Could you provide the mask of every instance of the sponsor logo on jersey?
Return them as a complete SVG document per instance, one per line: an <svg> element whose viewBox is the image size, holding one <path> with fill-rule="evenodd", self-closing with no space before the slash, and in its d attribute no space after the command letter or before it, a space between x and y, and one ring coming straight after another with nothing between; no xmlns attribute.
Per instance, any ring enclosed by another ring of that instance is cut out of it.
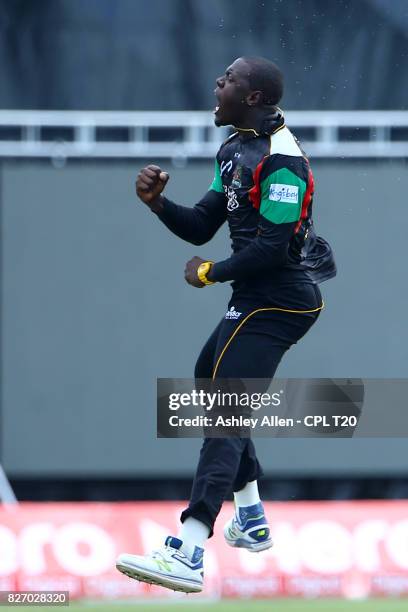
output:
<svg viewBox="0 0 408 612"><path fill-rule="evenodd" d="M225 319L230 319L234 320L239 318L242 314L242 312L240 312L236 311L234 306L231 306L229 310L227 312L225 316Z"/></svg>
<svg viewBox="0 0 408 612"><path fill-rule="evenodd" d="M270 184L269 200L285 203L289 203L298 204L298 194L299 190L298 186L295 186L283 184Z"/></svg>
<svg viewBox="0 0 408 612"><path fill-rule="evenodd" d="M238 208L239 207L239 203L237 195L232 187L228 187L224 186L224 188L226 195L228 199L227 206L227 210L231 212Z"/></svg>

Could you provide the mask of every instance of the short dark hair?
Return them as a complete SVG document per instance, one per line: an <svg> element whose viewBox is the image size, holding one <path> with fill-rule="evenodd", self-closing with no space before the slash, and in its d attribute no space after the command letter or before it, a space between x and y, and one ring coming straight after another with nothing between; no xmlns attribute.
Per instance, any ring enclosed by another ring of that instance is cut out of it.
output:
<svg viewBox="0 0 408 612"><path fill-rule="evenodd" d="M242 57L250 69L248 76L249 84L252 90L260 90L263 94L263 104L273 106L278 104L282 97L283 93L283 74L276 64L269 60L262 57Z"/></svg>

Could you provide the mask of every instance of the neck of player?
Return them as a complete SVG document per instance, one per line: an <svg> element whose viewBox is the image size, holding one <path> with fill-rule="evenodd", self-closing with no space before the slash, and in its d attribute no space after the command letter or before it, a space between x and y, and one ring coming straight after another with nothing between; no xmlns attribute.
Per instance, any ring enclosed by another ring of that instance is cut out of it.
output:
<svg viewBox="0 0 408 612"><path fill-rule="evenodd" d="M271 111L266 111L262 109L251 107L246 114L239 123L234 125L236 129L244 131L253 131L260 134L263 122L271 113Z"/></svg>

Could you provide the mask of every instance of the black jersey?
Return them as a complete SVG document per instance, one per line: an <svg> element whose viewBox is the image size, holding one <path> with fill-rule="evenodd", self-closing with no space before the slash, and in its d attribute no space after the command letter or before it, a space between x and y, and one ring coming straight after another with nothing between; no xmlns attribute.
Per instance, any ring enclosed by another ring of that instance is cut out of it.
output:
<svg viewBox="0 0 408 612"><path fill-rule="evenodd" d="M205 244L227 219L229 226L233 254L226 260L214 263L211 270L211 279L220 282L232 280L234 288L255 286L258 291L264 286L268 291L271 286L295 282L321 282L335 276L336 270L331 249L327 242L316 235L313 225L312 212L314 181L308 160L301 150L297 141L285 125L282 116L270 134L259 134L252 130L239 130L225 141L220 148L216 158L214 179L206 196L192 208L181 207L165 198L163 211L159 216L169 229L182 238L194 244Z"/></svg>

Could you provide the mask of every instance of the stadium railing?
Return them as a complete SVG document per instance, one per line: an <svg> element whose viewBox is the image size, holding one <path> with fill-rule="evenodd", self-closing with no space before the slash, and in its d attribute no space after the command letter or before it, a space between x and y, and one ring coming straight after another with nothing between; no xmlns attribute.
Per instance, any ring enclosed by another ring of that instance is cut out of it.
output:
<svg viewBox="0 0 408 612"><path fill-rule="evenodd" d="M230 132L228 128L217 129L214 125L212 113L199 111L189 112L180 111L162 112L58 111L0 110L0 157L73 158L133 158L144 157L186 159L190 158L203 159L213 158L221 142ZM286 121L310 156L330 158L408 157L408 111L287 111Z"/></svg>

